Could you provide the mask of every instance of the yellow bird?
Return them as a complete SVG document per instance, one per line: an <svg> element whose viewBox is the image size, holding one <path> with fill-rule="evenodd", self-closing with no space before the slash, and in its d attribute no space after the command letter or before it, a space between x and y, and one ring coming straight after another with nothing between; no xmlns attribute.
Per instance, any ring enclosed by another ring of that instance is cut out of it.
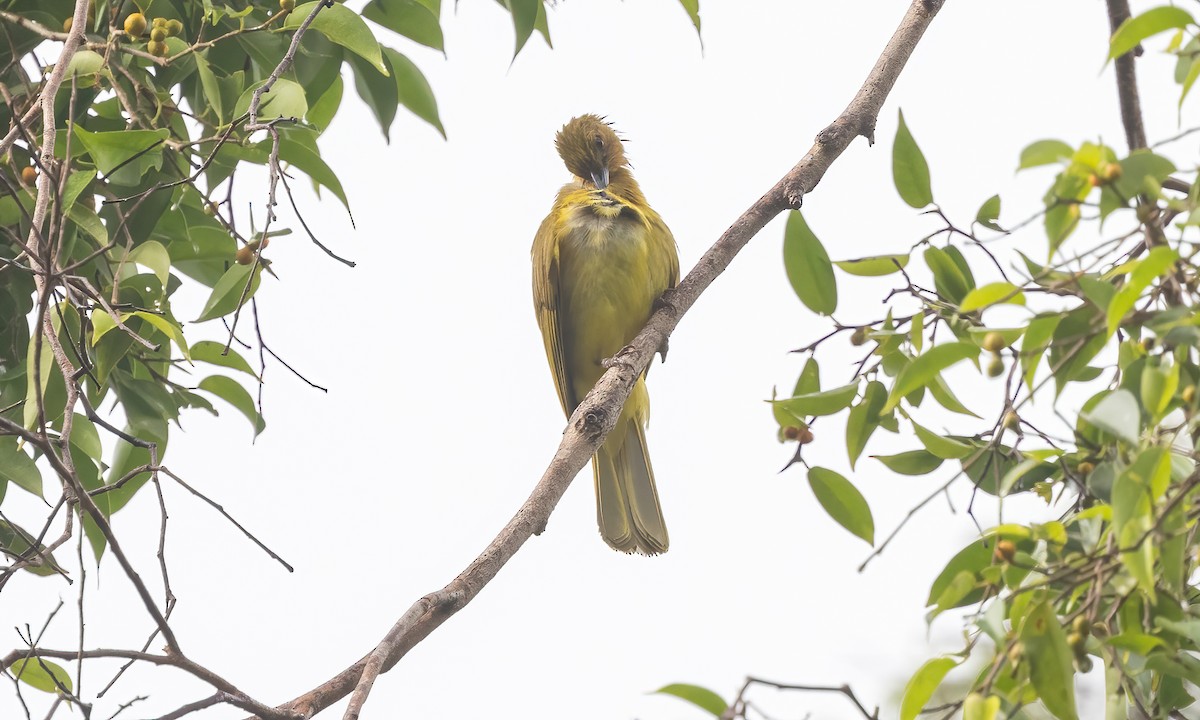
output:
<svg viewBox="0 0 1200 720"><path fill-rule="evenodd" d="M574 178L560 190L551 211L538 230L532 247L534 304L560 402L568 417L605 371L606 361L631 342L647 321L659 296L678 283L679 265L674 237L661 218L648 204L631 173L621 139L603 119L591 114L573 118L556 135L556 149ZM669 542L643 432L649 418L649 398L643 377L638 379L614 428L593 458L599 530L605 542L618 551L651 555L667 552Z"/></svg>

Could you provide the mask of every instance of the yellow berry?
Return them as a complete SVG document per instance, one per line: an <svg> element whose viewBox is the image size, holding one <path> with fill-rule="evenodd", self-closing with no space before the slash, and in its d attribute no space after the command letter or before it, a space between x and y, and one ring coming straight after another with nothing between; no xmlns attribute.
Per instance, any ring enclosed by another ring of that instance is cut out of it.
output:
<svg viewBox="0 0 1200 720"><path fill-rule="evenodd" d="M150 54L159 57L166 57L168 53L168 48L165 42L151 40L147 45L147 49Z"/></svg>
<svg viewBox="0 0 1200 720"><path fill-rule="evenodd" d="M996 558L1004 562L1010 562L1014 559L1017 549L1015 544L1011 540L1003 539L997 542L995 549L995 554Z"/></svg>
<svg viewBox="0 0 1200 720"><path fill-rule="evenodd" d="M166 22L165 26L168 36L178 36L182 34L184 27L181 21L177 19L171 19Z"/></svg>
<svg viewBox="0 0 1200 720"><path fill-rule="evenodd" d="M249 265L254 261L255 253L255 248L251 248L249 244L238 249L236 253L236 263L243 265Z"/></svg>
<svg viewBox="0 0 1200 720"><path fill-rule="evenodd" d="M135 38L140 38L145 32L147 25L144 15L135 11L129 15L125 20L123 28L126 34Z"/></svg>
<svg viewBox="0 0 1200 720"><path fill-rule="evenodd" d="M63 32L69 33L73 26L73 17L69 16L64 20L63 27Z"/></svg>
<svg viewBox="0 0 1200 720"><path fill-rule="evenodd" d="M1003 427L1010 430L1015 430L1019 427L1020 419L1016 412L1009 410L1004 415L1002 423Z"/></svg>
<svg viewBox="0 0 1200 720"><path fill-rule="evenodd" d="M165 28L161 26L157 26L150 30L150 37L151 41L160 43L164 42L168 34Z"/></svg>
<svg viewBox="0 0 1200 720"><path fill-rule="evenodd" d="M155 17L152 21L152 27L165 27L168 19L161 17Z"/></svg>
<svg viewBox="0 0 1200 720"><path fill-rule="evenodd" d="M1085 476L1090 475L1094 471L1095 467L1093 463L1088 461L1082 461L1076 466L1076 470L1080 475Z"/></svg>
<svg viewBox="0 0 1200 720"><path fill-rule="evenodd" d="M993 378L998 377L1004 373L1005 369L1005 364L1003 359L999 354L995 354L992 359L987 368L987 375Z"/></svg>
<svg viewBox="0 0 1200 720"><path fill-rule="evenodd" d="M1188 385L1183 389L1181 397L1184 403L1190 404L1194 401L1196 393L1196 389L1195 385Z"/></svg>
<svg viewBox="0 0 1200 720"><path fill-rule="evenodd" d="M852 333L850 340L851 344L855 346L861 346L867 341L867 331L865 327L859 327Z"/></svg>
<svg viewBox="0 0 1200 720"><path fill-rule="evenodd" d="M279 0L279 5L280 9L286 12L290 12L293 11L296 5L295 0Z"/></svg>
<svg viewBox="0 0 1200 720"><path fill-rule="evenodd" d="M990 352L997 353L1007 346L1005 339L999 332L991 331L986 334L982 342L982 347Z"/></svg>
<svg viewBox="0 0 1200 720"><path fill-rule="evenodd" d="M27 166L21 170L21 181L27 186L32 186L36 184L38 175L38 172L36 168L32 166Z"/></svg>

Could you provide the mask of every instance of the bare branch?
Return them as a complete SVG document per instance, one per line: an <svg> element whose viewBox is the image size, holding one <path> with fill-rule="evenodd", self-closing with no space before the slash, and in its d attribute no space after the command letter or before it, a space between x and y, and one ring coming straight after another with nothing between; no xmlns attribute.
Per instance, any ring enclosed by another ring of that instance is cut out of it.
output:
<svg viewBox="0 0 1200 720"><path fill-rule="evenodd" d="M709 285L725 270L741 249L771 220L787 209L799 208L804 195L813 190L835 160L860 135L873 142L875 123L883 104L914 49L945 0L914 0L867 78L844 112L817 136L815 143L802 160L732 224L676 288L666 294L639 335L625 348L571 416L557 452L529 498L483 552L447 586L418 600L405 612L371 653L323 684L280 706L308 718L355 691L356 695L344 715L349 720L356 719L377 675L393 667L409 650L470 601L493 578L532 535L542 532L562 495L611 430L634 383L685 314Z"/></svg>

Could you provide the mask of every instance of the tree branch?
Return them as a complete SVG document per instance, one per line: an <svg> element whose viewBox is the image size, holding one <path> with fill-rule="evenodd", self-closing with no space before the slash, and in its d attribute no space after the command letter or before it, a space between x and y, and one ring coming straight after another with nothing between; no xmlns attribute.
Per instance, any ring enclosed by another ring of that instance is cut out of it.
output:
<svg viewBox="0 0 1200 720"><path fill-rule="evenodd" d="M1126 134L1127 142L1130 151L1148 147L1142 117L1135 68L1135 57L1141 54L1142 50L1140 45L1115 59L1115 67L1121 115ZM1122 23L1131 17L1128 0L1106 0L1111 33L1115 33Z"/></svg>
<svg viewBox="0 0 1200 720"><path fill-rule="evenodd" d="M344 717L356 719L377 675L390 669L414 646L475 597L532 535L540 533L563 494L612 429L633 385L688 310L750 240L771 220L787 209L798 209L805 194L812 191L832 164L859 134L873 144L875 124L881 108L916 45L946 0L914 0L859 91L841 115L818 135L814 144L801 161L732 224L677 287L667 293L639 335L625 348L570 418L559 447L532 494L484 551L447 586L418 600L401 617L372 652L325 683L278 707L310 717L359 689Z"/></svg>

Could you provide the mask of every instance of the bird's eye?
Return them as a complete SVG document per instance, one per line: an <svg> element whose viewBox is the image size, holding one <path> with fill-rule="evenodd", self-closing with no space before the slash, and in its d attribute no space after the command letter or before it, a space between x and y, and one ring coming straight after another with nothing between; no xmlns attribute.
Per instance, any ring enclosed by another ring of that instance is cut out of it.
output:
<svg viewBox="0 0 1200 720"><path fill-rule="evenodd" d="M601 135L596 135L593 140L594 144L597 149L603 149L604 145L604 141Z"/></svg>

